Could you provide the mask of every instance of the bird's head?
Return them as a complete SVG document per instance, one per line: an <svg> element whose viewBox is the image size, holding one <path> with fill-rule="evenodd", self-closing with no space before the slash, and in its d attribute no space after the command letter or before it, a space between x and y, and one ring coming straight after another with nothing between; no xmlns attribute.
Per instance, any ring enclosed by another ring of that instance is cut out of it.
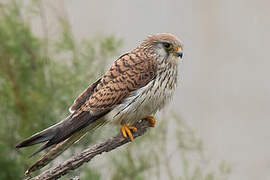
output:
<svg viewBox="0 0 270 180"><path fill-rule="evenodd" d="M155 55L157 59L162 61L166 60L171 61L176 61L183 58L183 46L179 39L175 36L171 34L165 33L159 33L161 34L150 35L143 43L143 45L151 51Z"/></svg>

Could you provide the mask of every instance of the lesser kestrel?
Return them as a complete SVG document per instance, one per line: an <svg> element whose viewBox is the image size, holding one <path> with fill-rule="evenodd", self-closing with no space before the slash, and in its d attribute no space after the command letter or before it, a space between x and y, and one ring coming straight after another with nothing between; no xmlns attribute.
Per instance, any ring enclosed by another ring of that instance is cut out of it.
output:
<svg viewBox="0 0 270 180"><path fill-rule="evenodd" d="M56 124L28 138L16 146L18 148L29 146L39 143L46 142L33 154L35 154L53 145L70 141L74 142L84 135L87 131L100 126L106 123L113 123L121 126L121 131L124 137L133 140L132 131L136 131L136 128L132 126L135 122L145 119L150 121L153 127L156 124L153 115L165 105L172 96L177 84L178 64L183 55L182 48L182 44L178 38L171 34L163 33L149 36L137 47L129 53L124 54L118 58L104 75L88 87L84 92L79 95L70 108L71 113L67 118Z"/></svg>

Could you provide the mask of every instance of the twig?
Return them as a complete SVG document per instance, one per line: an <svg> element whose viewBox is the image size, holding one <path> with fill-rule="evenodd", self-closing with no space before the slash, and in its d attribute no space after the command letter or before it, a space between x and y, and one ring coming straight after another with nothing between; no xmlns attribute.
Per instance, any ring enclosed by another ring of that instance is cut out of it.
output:
<svg viewBox="0 0 270 180"><path fill-rule="evenodd" d="M51 169L47 170L39 175L35 177L31 178L27 178L27 180L46 180L57 179L66 174L70 171L78 168L86 162L92 161L90 160L97 155L101 154L104 152L108 152L113 150L129 142L130 142L130 140L125 138L119 133L119 134L115 136L104 141L103 143L97 144L91 147L86 149L80 153L72 157L61 164ZM142 120L144 121L139 122L134 125L137 129L137 132L133 133L134 138L138 137L144 134L146 131L150 126L148 122L149 121Z"/></svg>

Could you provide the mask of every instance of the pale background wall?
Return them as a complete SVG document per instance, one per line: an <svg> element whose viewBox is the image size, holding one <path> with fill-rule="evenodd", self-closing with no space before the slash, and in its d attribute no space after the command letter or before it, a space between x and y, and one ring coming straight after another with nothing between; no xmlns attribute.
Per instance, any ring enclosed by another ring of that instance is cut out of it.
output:
<svg viewBox="0 0 270 180"><path fill-rule="evenodd" d="M238 180L270 179L270 133L269 129L270 121L269 117L270 105L270 85L269 74L270 61L269 57L270 27L270 2L266 0L222 0L166 0L138 0L134 1L124 0L105 1L73 0L56 1L46 1L51 13L68 16L76 38L90 38L99 33L114 34L124 39L125 44L121 52L127 51L133 48L149 34L160 32L168 32L173 33L180 37L184 43L184 61L180 68L182 79L173 102L170 107L178 111L185 120L194 128L205 144L206 151L211 159L226 160L232 164L232 173L229 179ZM51 14L47 14L50 29L49 33L53 36L54 30L54 21L49 18ZM40 26L34 26L38 32Z"/></svg>

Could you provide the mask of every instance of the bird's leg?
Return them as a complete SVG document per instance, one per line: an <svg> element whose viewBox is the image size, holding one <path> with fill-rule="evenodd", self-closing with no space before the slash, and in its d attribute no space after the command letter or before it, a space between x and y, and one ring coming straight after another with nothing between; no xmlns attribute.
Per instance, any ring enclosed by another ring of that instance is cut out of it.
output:
<svg viewBox="0 0 270 180"><path fill-rule="evenodd" d="M136 132L137 130L137 128L133 126L128 126L124 123L121 123L121 131L122 135L126 138L128 138L132 141L134 139L131 131Z"/></svg>
<svg viewBox="0 0 270 180"><path fill-rule="evenodd" d="M151 127L155 127L156 121L154 117L152 116L148 116L144 118L143 119L143 120L147 120L149 122L150 126Z"/></svg>

